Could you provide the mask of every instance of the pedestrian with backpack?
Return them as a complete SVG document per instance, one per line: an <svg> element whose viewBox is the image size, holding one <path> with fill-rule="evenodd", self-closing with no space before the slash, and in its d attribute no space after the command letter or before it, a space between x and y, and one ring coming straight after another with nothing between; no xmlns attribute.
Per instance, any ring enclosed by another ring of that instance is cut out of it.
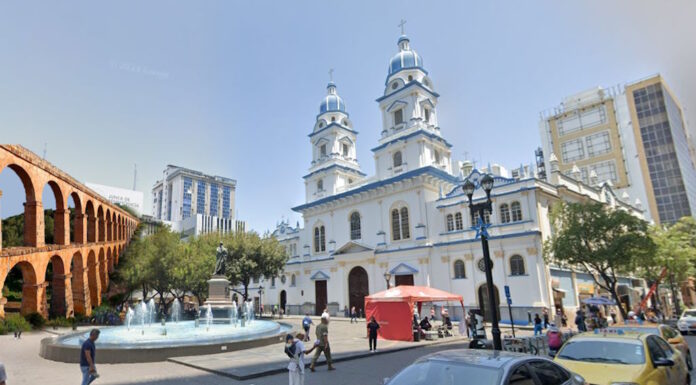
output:
<svg viewBox="0 0 696 385"><path fill-rule="evenodd" d="M285 352L290 360L288 365L289 377L289 385L304 385L304 378L305 370L304 355L312 352L316 348L314 347L306 351L303 342L305 337L302 333L298 333L295 338L290 333L286 337Z"/></svg>

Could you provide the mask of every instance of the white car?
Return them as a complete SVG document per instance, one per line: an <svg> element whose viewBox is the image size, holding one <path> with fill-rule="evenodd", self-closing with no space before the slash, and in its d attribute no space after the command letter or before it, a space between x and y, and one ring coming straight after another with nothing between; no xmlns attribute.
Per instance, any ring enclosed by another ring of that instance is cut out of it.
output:
<svg viewBox="0 0 696 385"><path fill-rule="evenodd" d="M696 309L686 309L682 314L678 321L677 325L679 330L683 334L688 334L691 332L696 331Z"/></svg>

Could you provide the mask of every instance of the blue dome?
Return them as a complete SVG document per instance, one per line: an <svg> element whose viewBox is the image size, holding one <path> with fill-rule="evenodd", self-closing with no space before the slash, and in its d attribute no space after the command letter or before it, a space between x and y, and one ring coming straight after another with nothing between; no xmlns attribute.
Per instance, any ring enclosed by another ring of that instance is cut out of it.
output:
<svg viewBox="0 0 696 385"><path fill-rule="evenodd" d="M409 45L409 39L403 34L398 41L400 52L393 56L390 62L389 71L389 76L403 69L416 68L423 68L423 60L421 56L417 54L417 52L411 49Z"/></svg>
<svg viewBox="0 0 696 385"><path fill-rule="evenodd" d="M334 83L330 82L327 87L328 93L326 97L322 101L320 105L320 114L328 112L332 112L336 111L345 112L345 104L341 97L336 93L336 87Z"/></svg>

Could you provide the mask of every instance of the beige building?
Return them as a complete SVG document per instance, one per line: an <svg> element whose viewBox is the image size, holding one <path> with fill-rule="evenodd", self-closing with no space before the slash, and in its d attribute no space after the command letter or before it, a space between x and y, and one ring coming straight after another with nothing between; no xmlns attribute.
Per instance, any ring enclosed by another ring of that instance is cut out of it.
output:
<svg viewBox="0 0 696 385"><path fill-rule="evenodd" d="M696 170L694 166L694 153L679 103L659 74L646 79L606 89L598 87L566 97L560 105L551 110L541 114L540 128L546 168L551 160L557 159L560 171L592 185L597 185L609 181L623 199L646 209L646 217L658 223L672 223L684 216L694 215L696 208Z"/></svg>

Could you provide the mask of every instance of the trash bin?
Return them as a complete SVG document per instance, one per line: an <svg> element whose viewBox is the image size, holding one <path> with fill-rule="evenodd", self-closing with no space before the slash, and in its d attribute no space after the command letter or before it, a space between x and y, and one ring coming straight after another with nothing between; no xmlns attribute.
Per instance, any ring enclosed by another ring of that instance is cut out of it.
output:
<svg viewBox="0 0 696 385"><path fill-rule="evenodd" d="M413 333L413 338L414 342L419 342L420 340L420 334L418 330L414 330Z"/></svg>

